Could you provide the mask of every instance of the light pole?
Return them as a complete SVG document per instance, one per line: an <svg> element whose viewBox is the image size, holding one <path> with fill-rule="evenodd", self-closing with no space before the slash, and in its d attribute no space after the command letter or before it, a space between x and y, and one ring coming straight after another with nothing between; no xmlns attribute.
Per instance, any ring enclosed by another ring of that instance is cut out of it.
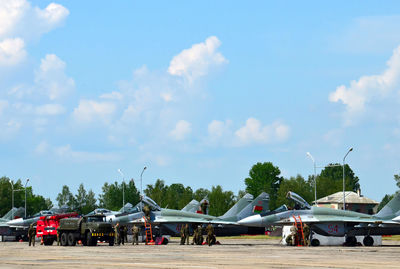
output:
<svg viewBox="0 0 400 269"><path fill-rule="evenodd" d="M26 181L25 186L25 220L27 216L27 212L26 214L27 210L27 197L26 188L28 181L29 183L29 177Z"/></svg>
<svg viewBox="0 0 400 269"><path fill-rule="evenodd" d="M11 179L9 179L10 185L11 183L12 193L12 210L11 208L12 214L12 219L14 219L14 209L13 211L14 207L14 192L13 181L12 183Z"/></svg>
<svg viewBox="0 0 400 269"><path fill-rule="evenodd" d="M142 171L140 176L141 186L141 198L143 196L142 181L142 176L144 172L147 168L146 166L145 166Z"/></svg>
<svg viewBox="0 0 400 269"><path fill-rule="evenodd" d="M310 152L305 153L310 157L313 163L314 169L314 187L315 191L314 189L315 195L315 203L317 206L317 192L316 177L316 165L315 160L311 154L310 153Z"/></svg>
<svg viewBox="0 0 400 269"><path fill-rule="evenodd" d="M116 170L120 173L123 179L123 184L122 182L123 186L123 212L125 212L125 197L124 193L125 189L124 175L121 170L121 169Z"/></svg>
<svg viewBox="0 0 400 269"><path fill-rule="evenodd" d="M345 155L343 159L343 210L346 210L345 195L345 159L349 153L354 149L352 148L350 148Z"/></svg>

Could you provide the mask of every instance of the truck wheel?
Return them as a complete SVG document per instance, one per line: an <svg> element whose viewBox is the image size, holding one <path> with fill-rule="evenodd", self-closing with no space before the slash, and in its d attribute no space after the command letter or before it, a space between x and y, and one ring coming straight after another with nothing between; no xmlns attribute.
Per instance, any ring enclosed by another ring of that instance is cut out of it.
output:
<svg viewBox="0 0 400 269"><path fill-rule="evenodd" d="M67 246L68 244L67 238L67 234L66 233L62 233L61 236L61 245L63 246Z"/></svg>
<svg viewBox="0 0 400 269"><path fill-rule="evenodd" d="M68 233L68 239L67 237L68 241L68 245L70 246L74 246L76 245L76 241L74 236L73 233Z"/></svg>
<svg viewBox="0 0 400 269"><path fill-rule="evenodd" d="M111 237L109 239L109 246L114 246L114 239L115 238Z"/></svg>

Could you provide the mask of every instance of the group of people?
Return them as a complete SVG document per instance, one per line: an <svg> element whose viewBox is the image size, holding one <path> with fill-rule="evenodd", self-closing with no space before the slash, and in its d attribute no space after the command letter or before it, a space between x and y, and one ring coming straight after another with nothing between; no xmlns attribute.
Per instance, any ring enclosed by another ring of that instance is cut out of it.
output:
<svg viewBox="0 0 400 269"><path fill-rule="evenodd" d="M202 245L204 240L203 235L203 230L201 225L198 225L198 226L194 228L192 245L196 244L197 245ZM206 238L206 243L210 246L216 243L216 239L213 226L210 223L206 228L207 237ZM181 243L179 244L183 245L185 244L189 245L189 226L190 225L186 224L181 227Z"/></svg>
<svg viewBox="0 0 400 269"><path fill-rule="evenodd" d="M119 245L121 244L123 245L128 242L127 236L128 232L127 226L123 225L120 225L119 222L114 226L114 239L115 245ZM139 240L138 239L138 238L140 231L139 227L135 225L133 225L132 228L132 236L133 240L132 241L132 245L138 245Z"/></svg>
<svg viewBox="0 0 400 269"><path fill-rule="evenodd" d="M286 242L288 246L295 246L299 245L310 246L310 237L311 233L310 228L307 224L304 224L302 228L303 230L303 235L301 235L301 231L299 231L295 224L294 225L290 227L290 233L286 238ZM304 235L304 239L303 237Z"/></svg>

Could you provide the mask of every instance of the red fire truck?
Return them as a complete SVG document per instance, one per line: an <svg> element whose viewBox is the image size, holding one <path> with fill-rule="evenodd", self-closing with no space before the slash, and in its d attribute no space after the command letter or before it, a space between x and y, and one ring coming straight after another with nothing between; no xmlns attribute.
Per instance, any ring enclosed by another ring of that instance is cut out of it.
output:
<svg viewBox="0 0 400 269"><path fill-rule="evenodd" d="M52 245L55 240L57 240L57 229L59 225L59 221L64 218L77 217L78 215L77 213L73 212L74 213L69 213L59 214L48 216L41 216L39 220L37 222L37 237L42 237L42 238L44 245Z"/></svg>

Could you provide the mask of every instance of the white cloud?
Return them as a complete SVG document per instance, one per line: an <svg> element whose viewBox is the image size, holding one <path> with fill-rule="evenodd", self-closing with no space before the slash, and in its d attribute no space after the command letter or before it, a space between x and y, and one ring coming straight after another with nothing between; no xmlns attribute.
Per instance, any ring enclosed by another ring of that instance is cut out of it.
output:
<svg viewBox="0 0 400 269"><path fill-rule="evenodd" d="M35 149L35 153L39 154L40 155L47 153L49 149L49 144L45 141L40 142L38 145L37 145Z"/></svg>
<svg viewBox="0 0 400 269"><path fill-rule="evenodd" d="M110 122L116 110L116 104L109 102L99 102L92 100L81 100L77 108L75 108L73 112L73 116L76 121L83 123L97 122L101 122L106 124Z"/></svg>
<svg viewBox="0 0 400 269"><path fill-rule="evenodd" d="M208 133L211 140L217 140L221 138L223 138L229 135L230 132L231 134L230 127L232 125L232 121L228 120L224 122L223 121L213 120L208 126Z"/></svg>
<svg viewBox="0 0 400 269"><path fill-rule="evenodd" d="M162 99L166 102L170 102L174 99L173 98L171 93L161 93L160 95Z"/></svg>
<svg viewBox="0 0 400 269"><path fill-rule="evenodd" d="M42 92L47 95L50 100L60 99L66 96L75 89L75 83L73 79L67 76L65 73L66 64L59 58L53 54L49 54L44 57L41 61L40 69L36 71L35 76L35 81L37 90Z"/></svg>
<svg viewBox="0 0 400 269"><path fill-rule="evenodd" d="M43 116L52 116L61 114L65 113L65 109L62 105L58 104L44 104L46 105L38 106L36 109L36 114Z"/></svg>
<svg viewBox="0 0 400 269"><path fill-rule="evenodd" d="M198 78L206 75L212 67L224 64L228 62L221 53L217 52L218 47L222 44L216 36L212 36L207 38L205 42L193 45L190 49L185 49L179 54L173 57L171 61L168 69L168 73L175 76L180 76L186 78L190 82L191 82Z"/></svg>
<svg viewBox="0 0 400 269"><path fill-rule="evenodd" d="M346 124L350 124L352 122L353 118L363 113L367 104L377 99L381 99L387 96L398 84L400 73L400 46L393 51L393 54L387 63L387 68L383 73L378 75L364 76L357 81L354 80L350 82L350 86L340 85L335 92L330 93L329 98L330 102L337 102L341 101L346 107Z"/></svg>
<svg viewBox="0 0 400 269"><path fill-rule="evenodd" d="M289 137L290 129L287 125L277 122L267 126L262 126L261 122L254 118L249 118L246 122L245 126L242 127L235 132L235 135L240 145L244 145L256 143L264 144L268 143L285 141Z"/></svg>
<svg viewBox="0 0 400 269"><path fill-rule="evenodd" d="M181 120L177 122L175 127L170 133L171 137L172 137L176 140L181 140L185 139L186 136L191 133L191 124L188 122L184 120Z"/></svg>
<svg viewBox="0 0 400 269"><path fill-rule="evenodd" d="M12 66L17 64L21 62L26 56L25 46L24 41L20 38L15 38L11 39L9 38L0 42L0 66Z"/></svg>
<svg viewBox="0 0 400 269"><path fill-rule="evenodd" d="M100 95L100 98L104 99L119 100L123 99L123 95L120 92L114 91L110 93L107 93Z"/></svg>
<svg viewBox="0 0 400 269"><path fill-rule="evenodd" d="M2 115L3 111L5 111L9 106L9 104L7 100L0 100L0 116Z"/></svg>
<svg viewBox="0 0 400 269"><path fill-rule="evenodd" d="M101 153L82 151L73 151L70 145L64 145L66 146L62 146L54 148L54 152L58 157L66 159L77 162L90 162L105 161L103 162L117 161L121 159L121 158L118 154L112 153Z"/></svg>
<svg viewBox="0 0 400 269"><path fill-rule="evenodd" d="M61 25L69 14L69 10L61 5L54 3L50 3L45 9L41 9L38 7L32 7L28 1L24 0L8 0L6 1L0 1L0 39L11 37L19 37L24 39L28 38L37 38L41 35Z"/></svg>

